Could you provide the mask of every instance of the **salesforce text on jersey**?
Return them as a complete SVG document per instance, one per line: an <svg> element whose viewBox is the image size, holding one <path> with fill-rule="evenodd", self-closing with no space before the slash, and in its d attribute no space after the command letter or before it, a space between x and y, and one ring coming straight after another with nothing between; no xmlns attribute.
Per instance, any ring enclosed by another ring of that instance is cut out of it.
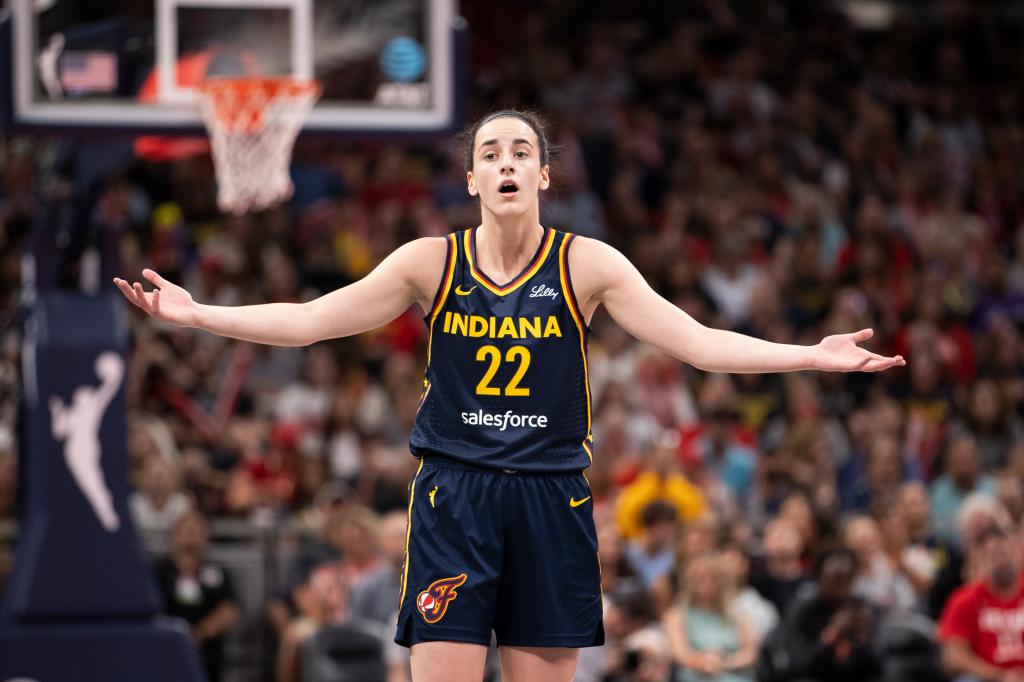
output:
<svg viewBox="0 0 1024 682"><path fill-rule="evenodd" d="M499 431L505 431L507 427L523 427L546 428L548 423L548 417L544 415L527 415L513 414L511 410L504 413L492 414L479 410L475 412L462 412L461 416L464 424L471 425L495 426L499 427Z"/></svg>

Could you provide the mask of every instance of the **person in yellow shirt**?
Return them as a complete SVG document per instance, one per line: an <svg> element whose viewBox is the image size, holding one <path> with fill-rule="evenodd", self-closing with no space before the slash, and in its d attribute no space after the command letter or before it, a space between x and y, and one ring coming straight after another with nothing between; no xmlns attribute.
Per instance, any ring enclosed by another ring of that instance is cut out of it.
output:
<svg viewBox="0 0 1024 682"><path fill-rule="evenodd" d="M636 539L642 532L642 517L644 509L653 501L665 501L677 509L679 521L684 522L703 516L707 507L704 497L699 488L689 481L683 472L677 456L680 440L678 432L673 430L665 433L650 450L646 467L633 482L624 488L618 498L615 509L615 516L621 536L628 540Z"/></svg>

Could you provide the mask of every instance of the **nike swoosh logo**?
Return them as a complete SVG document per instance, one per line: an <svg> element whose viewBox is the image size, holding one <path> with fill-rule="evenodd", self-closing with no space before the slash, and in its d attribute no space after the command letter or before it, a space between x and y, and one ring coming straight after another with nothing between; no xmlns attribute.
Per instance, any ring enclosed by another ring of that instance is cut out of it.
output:
<svg viewBox="0 0 1024 682"><path fill-rule="evenodd" d="M463 296L469 295L474 290L477 288L475 285L467 291L462 290L461 285L457 285L454 292L458 295Z"/></svg>
<svg viewBox="0 0 1024 682"><path fill-rule="evenodd" d="M583 504L592 498L589 496L578 501L573 498L570 498L570 507L574 508L578 507Z"/></svg>

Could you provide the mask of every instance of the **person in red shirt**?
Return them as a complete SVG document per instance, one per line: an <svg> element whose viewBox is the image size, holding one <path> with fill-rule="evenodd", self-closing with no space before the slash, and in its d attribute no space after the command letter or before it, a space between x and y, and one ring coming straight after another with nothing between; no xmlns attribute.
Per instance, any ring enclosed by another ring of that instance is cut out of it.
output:
<svg viewBox="0 0 1024 682"><path fill-rule="evenodd" d="M970 550L976 554L978 572L975 580L964 585L952 594L940 618L939 635L943 650L943 661L948 673L958 680L983 680L987 682L1024 682L1024 581L1022 577L1022 556L1015 536L1000 525L993 524L979 534Z"/></svg>

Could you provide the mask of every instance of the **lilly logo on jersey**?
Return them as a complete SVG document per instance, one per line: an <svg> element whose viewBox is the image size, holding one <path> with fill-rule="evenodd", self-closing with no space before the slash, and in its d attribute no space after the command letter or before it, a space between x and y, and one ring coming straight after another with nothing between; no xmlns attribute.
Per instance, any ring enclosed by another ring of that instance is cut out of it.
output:
<svg viewBox="0 0 1024 682"><path fill-rule="evenodd" d="M559 292L552 288L546 285L537 285L531 288L530 298L549 297L553 300L557 300L558 294Z"/></svg>
<svg viewBox="0 0 1024 682"><path fill-rule="evenodd" d="M439 579L430 584L428 588L419 593L416 600L416 606L424 620L430 624L436 623L442 619L449 605L458 595L456 589L465 583L468 578L467 574L463 573L457 576Z"/></svg>

